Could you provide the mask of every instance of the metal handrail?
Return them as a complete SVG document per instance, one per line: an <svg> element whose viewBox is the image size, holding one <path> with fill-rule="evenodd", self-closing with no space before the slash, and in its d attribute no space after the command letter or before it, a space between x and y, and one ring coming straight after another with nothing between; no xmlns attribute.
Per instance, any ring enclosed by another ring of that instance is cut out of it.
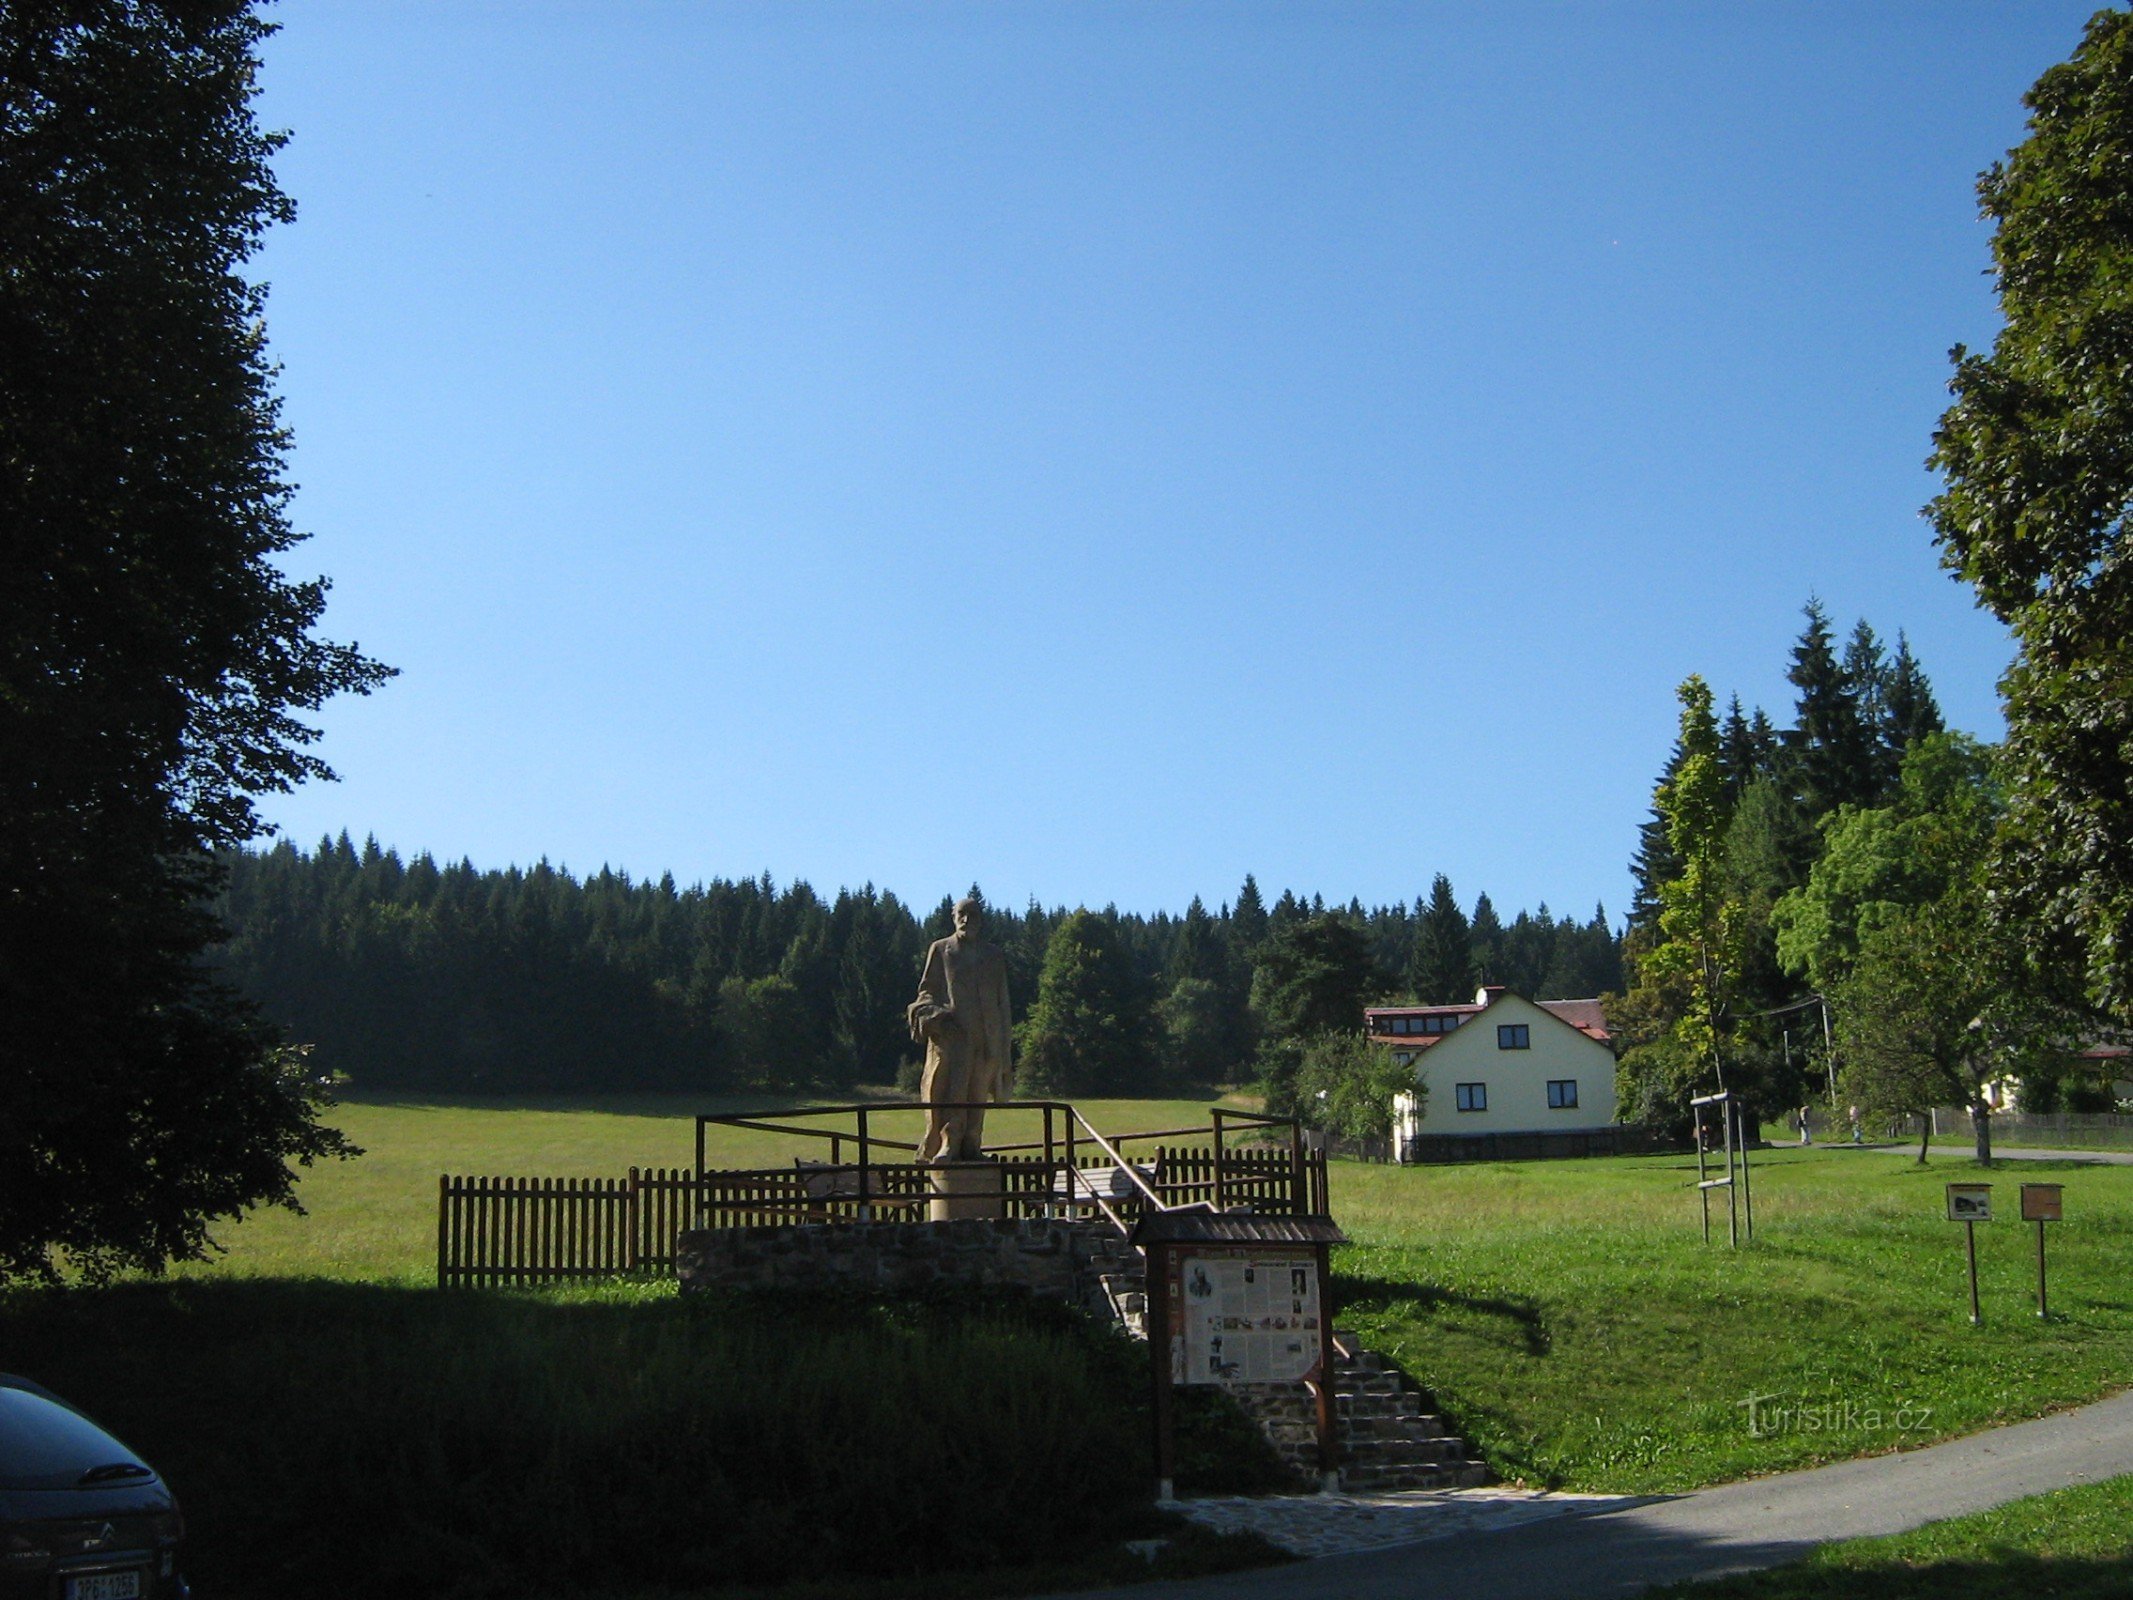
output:
<svg viewBox="0 0 2133 1600"><path fill-rule="evenodd" d="M696 1121L696 1196L699 1207L708 1175L706 1129L712 1124L831 1142L831 1167L858 1172L862 1199L867 1195L875 1148L916 1153L917 1143L871 1135L867 1125L871 1113L927 1110L928 1102L876 1102L755 1112L698 1114ZM995 1155L1042 1150L1048 1163L1080 1172L1074 1153L1077 1134L1087 1137L1138 1195L1143 1205L1159 1213L1182 1209L1168 1204L1118 1146L1129 1142L1191 1136L1211 1130L1188 1128L1135 1132L1107 1138L1070 1102L1043 1100L932 1103L934 1107L952 1110L1038 1111L1044 1113L1044 1140L992 1147ZM1225 1124L1234 1123L1289 1130L1298 1205L1302 1205L1307 1178L1302 1169L1300 1124L1294 1119L1226 1107L1209 1108L1216 1160L1216 1192L1221 1197ZM1075 1199L1093 1204L1121 1233L1131 1233L1130 1225L1103 1195L1090 1188ZM776 1119L820 1119L828 1117L855 1119L856 1129L807 1127ZM1053 1118L1064 1114L1064 1156L1056 1154L1062 1142L1053 1135ZM857 1143L857 1163L842 1162L842 1145L847 1139Z"/></svg>

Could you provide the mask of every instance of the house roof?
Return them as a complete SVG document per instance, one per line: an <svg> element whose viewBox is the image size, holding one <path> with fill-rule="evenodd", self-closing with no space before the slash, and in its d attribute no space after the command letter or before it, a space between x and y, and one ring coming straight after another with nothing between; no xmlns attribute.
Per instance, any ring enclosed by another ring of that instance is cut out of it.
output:
<svg viewBox="0 0 2133 1600"><path fill-rule="evenodd" d="M1273 1215L1258 1216L1240 1212L1217 1212L1205 1203L1144 1214L1136 1225L1130 1241L1137 1245L1152 1243L1267 1244L1346 1244L1350 1240L1329 1217Z"/></svg>
<svg viewBox="0 0 2133 1600"><path fill-rule="evenodd" d="M1476 1003L1426 1006L1389 1006L1365 1008L1365 1029L1371 1036L1396 1038L1402 1047L1429 1047L1450 1034L1390 1034L1388 1025L1393 1018L1416 1018L1430 1016L1458 1016L1464 1019L1480 1014L1514 991L1502 986L1484 986ZM1597 998L1529 1001L1599 1043L1610 1042L1601 1001Z"/></svg>

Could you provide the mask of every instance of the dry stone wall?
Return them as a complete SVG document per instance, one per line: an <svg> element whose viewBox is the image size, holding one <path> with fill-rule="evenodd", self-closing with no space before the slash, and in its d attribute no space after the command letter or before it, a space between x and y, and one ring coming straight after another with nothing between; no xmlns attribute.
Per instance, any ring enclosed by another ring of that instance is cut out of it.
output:
<svg viewBox="0 0 2133 1600"><path fill-rule="evenodd" d="M683 1231L677 1243L677 1272L684 1291L720 1288L897 1293L944 1285L1019 1288L1101 1314L1110 1314L1104 1286L1128 1248L1109 1225L1034 1217L1030 1218L783 1225Z"/></svg>

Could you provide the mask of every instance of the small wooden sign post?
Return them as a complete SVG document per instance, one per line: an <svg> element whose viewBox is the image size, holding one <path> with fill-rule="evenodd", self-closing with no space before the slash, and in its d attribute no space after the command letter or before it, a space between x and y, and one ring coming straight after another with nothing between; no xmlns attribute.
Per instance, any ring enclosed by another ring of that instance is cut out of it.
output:
<svg viewBox="0 0 2133 1600"><path fill-rule="evenodd" d="M2041 1319L2048 1316L2046 1274L2045 1223L2062 1220L2062 1185L2046 1183L2022 1183L2020 1190L2021 1219L2037 1223L2037 1314Z"/></svg>
<svg viewBox="0 0 2133 1600"><path fill-rule="evenodd" d="M1991 1220L1990 1196L1992 1185L1988 1183L1948 1183L1945 1188L1948 1219L1964 1222L1966 1233L1971 1311L1970 1318L1973 1325L1981 1324L1974 1228L1978 1222Z"/></svg>

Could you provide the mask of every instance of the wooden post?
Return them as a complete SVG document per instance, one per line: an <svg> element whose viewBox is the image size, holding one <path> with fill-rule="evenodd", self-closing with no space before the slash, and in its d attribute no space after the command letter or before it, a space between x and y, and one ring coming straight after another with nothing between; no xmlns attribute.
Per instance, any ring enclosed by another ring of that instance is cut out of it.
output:
<svg viewBox="0 0 2133 1600"><path fill-rule="evenodd" d="M1308 1214L1309 1200L1305 1170L1305 1155L1301 1120L1292 1119L1290 1123L1290 1139L1292 1192L1291 1197L1292 1215Z"/></svg>
<svg viewBox="0 0 2133 1600"><path fill-rule="evenodd" d="M2041 1217L2036 1221L2037 1237L2037 1281L2038 1317L2042 1319L2048 1316L2046 1278L2045 1221Z"/></svg>
<svg viewBox="0 0 2133 1600"><path fill-rule="evenodd" d="M859 1188L858 1216L861 1221L872 1221L870 1171L871 1167L867 1109L862 1105L856 1109L857 1137L859 1152L858 1172Z"/></svg>
<svg viewBox="0 0 2133 1600"><path fill-rule="evenodd" d="M1070 1116L1065 1123L1065 1162L1067 1173L1067 1192L1070 1204L1069 1218L1079 1217L1083 1198L1081 1193L1076 1140L1076 1119Z"/></svg>
<svg viewBox="0 0 2133 1600"><path fill-rule="evenodd" d="M1315 1402L1321 1487L1324 1492L1338 1492L1340 1467L1336 1409L1333 1389L1336 1358L1333 1337L1334 1310L1331 1296L1330 1247L1322 1243L1314 1248L1319 1279L1320 1343L1318 1377L1313 1389Z"/></svg>
<svg viewBox="0 0 2133 1600"><path fill-rule="evenodd" d="M1709 1244L1710 1240L1710 1212L1707 1182L1706 1146L1701 1105L1692 1103L1692 1113L1694 1120L1694 1133L1698 1163L1698 1187L1702 1210L1703 1243Z"/></svg>
<svg viewBox="0 0 2133 1600"><path fill-rule="evenodd" d="M1975 1222L1971 1220L1965 1220L1971 1307L1970 1319L1973 1325L1981 1324L1975 1244Z"/></svg>
<svg viewBox="0 0 2133 1600"><path fill-rule="evenodd" d="M625 1211L626 1243L626 1270L633 1274L642 1270L644 1213L642 1203L643 1185L639 1169L633 1165L629 1170L627 1207Z"/></svg>
<svg viewBox="0 0 2133 1600"><path fill-rule="evenodd" d="M695 1166L695 1180L692 1197L692 1226L700 1228L705 1225L703 1200L706 1178L706 1150L704 1117L699 1116L696 1121Z"/></svg>
<svg viewBox="0 0 2133 1600"><path fill-rule="evenodd" d="M1732 1134L1734 1130L1734 1115L1732 1111L1732 1101L1720 1101L1719 1106L1719 1125L1726 1129L1726 1238L1735 1250L1741 1247L1741 1199L1734 1191L1734 1155L1732 1151Z"/></svg>
<svg viewBox="0 0 2133 1600"><path fill-rule="evenodd" d="M1749 1175L1749 1135L1745 1123L1744 1112L1737 1111L1740 1148L1740 1180L1747 1238L1749 1242L1753 1242L1753 1221L1752 1186Z"/></svg>
<svg viewBox="0 0 2133 1600"><path fill-rule="evenodd" d="M1172 1246L1152 1241L1147 1245L1148 1269L1147 1325L1150 1360L1153 1439L1158 1504L1170 1504L1174 1499L1174 1430L1171 1358L1170 1283L1172 1272Z"/></svg>
<svg viewBox="0 0 2133 1600"><path fill-rule="evenodd" d="M447 1285L447 1249L448 1223L450 1208L449 1175L440 1175L437 1246L437 1264L438 1284L440 1288Z"/></svg>
<svg viewBox="0 0 2133 1600"><path fill-rule="evenodd" d="M1227 1170L1224 1130L1221 1118L1218 1111L1211 1118L1213 1125L1213 1204L1217 1211L1227 1210L1226 1174Z"/></svg>

